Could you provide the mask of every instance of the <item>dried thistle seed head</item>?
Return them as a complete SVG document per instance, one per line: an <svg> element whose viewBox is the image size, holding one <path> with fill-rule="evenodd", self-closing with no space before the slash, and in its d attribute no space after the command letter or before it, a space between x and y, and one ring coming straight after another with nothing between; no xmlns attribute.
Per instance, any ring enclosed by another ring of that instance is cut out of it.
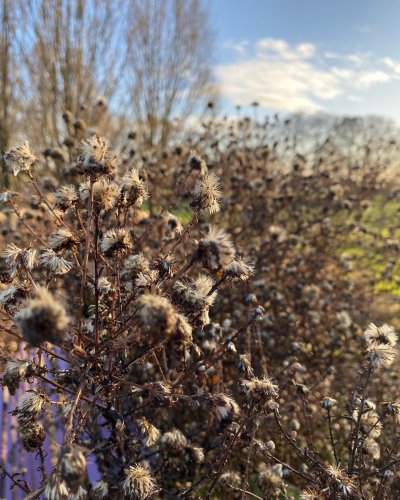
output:
<svg viewBox="0 0 400 500"><path fill-rule="evenodd" d="M282 483L283 472L281 463L276 465L267 467L263 467L259 472L257 480L258 480L258 484L261 489L264 493L270 493L272 489L279 488Z"/></svg>
<svg viewBox="0 0 400 500"><path fill-rule="evenodd" d="M192 335L192 328L185 316L183 314L177 313L176 318L176 325L175 332L171 338L178 341L188 344L192 343L193 338Z"/></svg>
<svg viewBox="0 0 400 500"><path fill-rule="evenodd" d="M165 226L166 235L169 236L173 237L177 235L182 233L183 227L181 221L173 214L169 212L166 212L163 217L163 219Z"/></svg>
<svg viewBox="0 0 400 500"><path fill-rule="evenodd" d="M108 256L111 256L124 253L129 250L132 244L132 240L130 235L128 231L124 228L119 228L117 229L112 229L106 232L103 236L100 245L101 250Z"/></svg>
<svg viewBox="0 0 400 500"><path fill-rule="evenodd" d="M337 400L329 397L325 397L321 402L321 405L323 409L330 409L337 405Z"/></svg>
<svg viewBox="0 0 400 500"><path fill-rule="evenodd" d="M23 417L18 419L18 432L24 448L27 452L32 452L42 447L45 439L45 431L43 425L31 418Z"/></svg>
<svg viewBox="0 0 400 500"><path fill-rule="evenodd" d="M19 146L12 148L5 153L4 158L6 165L9 169L12 169L15 176L20 172L30 172L33 166L38 163L38 159L33 155L29 148L29 144L26 140L24 143Z"/></svg>
<svg viewBox="0 0 400 500"><path fill-rule="evenodd" d="M217 293L213 291L212 295L208 295L214 283L210 277L204 274L199 274L196 279L188 278L184 281L176 281L173 288L173 296L176 303L183 307L187 313L196 313L205 308L209 309L214 302Z"/></svg>
<svg viewBox="0 0 400 500"><path fill-rule="evenodd" d="M97 288L100 295L106 295L111 292L113 288L112 285L108 279L108 278L104 277L100 277L98 280ZM95 293L95 282L94 278L90 278L89 285L90 290L91 289L92 293Z"/></svg>
<svg viewBox="0 0 400 500"><path fill-rule="evenodd" d="M371 456L373 460L379 460L381 456L379 444L371 437L367 437L364 442L363 445L363 453Z"/></svg>
<svg viewBox="0 0 400 500"><path fill-rule="evenodd" d="M397 335L393 327L385 324L379 327L374 324L375 323L370 323L368 327L364 332L364 336L368 344L383 344L393 346L397 343Z"/></svg>
<svg viewBox="0 0 400 500"><path fill-rule="evenodd" d="M193 199L190 205L193 208L197 210L205 210L212 214L218 212L220 209L221 192L220 187L220 182L218 177L213 171L212 173L204 175L197 183L194 188L192 195L193 195Z"/></svg>
<svg viewBox="0 0 400 500"><path fill-rule="evenodd" d="M138 288L150 288L157 283L158 279L158 272L155 270L150 270L150 271L142 273L143 272L139 272L134 282L135 287Z"/></svg>
<svg viewBox="0 0 400 500"><path fill-rule="evenodd" d="M246 281L250 278L250 276L254 274L255 269L251 259L246 258L236 257L231 263L228 267L226 271L232 279Z"/></svg>
<svg viewBox="0 0 400 500"><path fill-rule="evenodd" d="M69 272L73 266L72 262L69 261L58 255L51 249L47 249L42 251L39 258L39 263L44 267L53 273L59 275L65 274Z"/></svg>
<svg viewBox="0 0 400 500"><path fill-rule="evenodd" d="M171 387L164 382L157 381L146 385L146 389L143 390L142 393L145 397L149 397L158 404L163 405L167 405L170 403L171 399L169 395L171 392Z"/></svg>
<svg viewBox="0 0 400 500"><path fill-rule="evenodd" d="M393 363L395 356L395 352L394 347L389 344L377 344L373 343L368 346L366 353L366 357L370 364L373 369L377 370L388 367Z"/></svg>
<svg viewBox="0 0 400 500"><path fill-rule="evenodd" d="M139 273L148 273L150 270L150 262L143 254L139 253L140 254L130 255L124 262L124 266L122 270L122 275L124 279L129 280L133 280L137 277Z"/></svg>
<svg viewBox="0 0 400 500"><path fill-rule="evenodd" d="M383 411L384 411L390 415L395 416L397 421L395 422L400 423L400 404L399 400L394 402L386 402L381 404Z"/></svg>
<svg viewBox="0 0 400 500"><path fill-rule="evenodd" d="M101 174L112 175L114 174L118 163L116 154L112 152L109 146L109 142L105 139L96 134L92 136L86 141L83 140L81 144L82 155L80 156L78 165L82 167L85 173L90 174Z"/></svg>
<svg viewBox="0 0 400 500"><path fill-rule="evenodd" d="M185 450L189 443L187 439L183 433L178 429L174 429L171 431L165 432L161 438L161 444L168 450L166 451L172 452L178 454L182 454Z"/></svg>
<svg viewBox="0 0 400 500"><path fill-rule="evenodd" d="M68 500L70 496L69 493L68 488L65 482L60 479L59 475L54 471L47 480L44 492L44 496L45 500Z"/></svg>
<svg viewBox="0 0 400 500"><path fill-rule="evenodd" d="M12 191L5 191L1 193L0 194L0 203L6 203L11 201L20 195L19 194L19 193Z"/></svg>
<svg viewBox="0 0 400 500"><path fill-rule="evenodd" d="M243 381L243 387L246 397L257 403L268 404L272 400L276 399L279 393L278 386L274 384L268 376L264 376L263 378L259 378L255 377L251 379Z"/></svg>
<svg viewBox="0 0 400 500"><path fill-rule="evenodd" d="M26 418L37 418L41 412L43 408L46 403L46 400L44 396L38 392L34 390L29 390L24 393L21 397L13 413L21 417Z"/></svg>
<svg viewBox="0 0 400 500"><path fill-rule="evenodd" d="M99 211L103 209L105 210L109 210L115 207L121 194L120 186L116 182L103 178L93 183L93 205L95 209ZM88 201L90 196L90 182L84 182L79 189L79 195L81 200L85 205Z"/></svg>
<svg viewBox="0 0 400 500"><path fill-rule="evenodd" d="M68 487L74 494L78 492L79 488L84 482L86 478L86 459L80 448L76 446L68 446L61 452L60 463L60 474L62 479L64 480Z"/></svg>
<svg viewBox="0 0 400 500"><path fill-rule="evenodd" d="M211 408L213 413L218 421L231 421L239 415L240 411L239 407L235 400L223 393L219 393L211 396Z"/></svg>
<svg viewBox="0 0 400 500"><path fill-rule="evenodd" d="M228 471L220 475L219 481L221 484L225 485L231 485L235 487L240 487L242 483L242 479L240 474L236 472L232 471Z"/></svg>
<svg viewBox="0 0 400 500"><path fill-rule="evenodd" d="M189 159L189 165L192 169L200 171L199 172L202 177L207 174L208 170L207 164L206 164L205 160L198 155L191 151L191 155Z"/></svg>
<svg viewBox="0 0 400 500"><path fill-rule="evenodd" d="M161 340L172 336L176 333L177 321L177 314L171 303L164 297L151 294L144 294L138 298L136 302L139 309L137 314L138 316L140 326L143 332L147 332L150 336L156 340Z"/></svg>
<svg viewBox="0 0 400 500"><path fill-rule="evenodd" d="M74 186L70 185L71 186L63 186L59 187L55 193L56 202L55 203L57 208L62 211L65 211L74 206L78 203L79 199L79 194L76 190Z"/></svg>
<svg viewBox="0 0 400 500"><path fill-rule="evenodd" d="M144 417L143 417L135 421L140 435L140 438L145 446L148 447L152 446L158 442L160 438L161 434L159 430L153 425Z"/></svg>
<svg viewBox="0 0 400 500"><path fill-rule="evenodd" d="M159 280L161 280L165 279L169 277L173 274L173 266L174 262L171 258L167 257L166 258L160 257L156 259L154 263L153 262L153 266L157 271Z"/></svg>
<svg viewBox="0 0 400 500"><path fill-rule="evenodd" d="M379 417L378 413L373 409L369 409L367 412L365 407L361 416L360 425L360 429L362 433L368 435L373 438L376 438L380 436L382 429L382 424ZM359 409L355 409L353 413L353 417L356 422L359 416Z"/></svg>
<svg viewBox="0 0 400 500"><path fill-rule="evenodd" d="M58 251L64 249L69 249L77 245L78 241L76 237L72 233L72 232L65 228L60 228L57 232L50 236L49 241L50 246L53 250Z"/></svg>
<svg viewBox="0 0 400 500"><path fill-rule="evenodd" d="M140 177L138 170L134 168L132 168L126 172L122 178L121 183L121 188L124 200L127 206L133 206L140 207L143 203L149 196L148 189L145 183Z"/></svg>
<svg viewBox="0 0 400 500"><path fill-rule="evenodd" d="M203 266L212 271L225 270L231 263L235 257L235 250L231 238L223 229L219 229L214 226L210 226L208 235L199 243L198 249L198 253L201 259Z"/></svg>
<svg viewBox="0 0 400 500"><path fill-rule="evenodd" d="M200 447L190 446L186 449L189 454L190 460L197 464L200 464L204 462L205 456L203 448Z"/></svg>
<svg viewBox="0 0 400 500"><path fill-rule="evenodd" d="M3 377L3 385L9 389L11 395L14 395L19 386L20 382L30 377L34 372L34 368L31 362L24 360L9 360L6 364Z"/></svg>
<svg viewBox="0 0 400 500"><path fill-rule="evenodd" d="M26 281L27 282L18 283L17 285L13 285L0 291L0 305L6 306L8 307L12 305L17 303L19 299L25 298L30 294L32 290L32 286L30 282Z"/></svg>
<svg viewBox="0 0 400 500"><path fill-rule="evenodd" d="M32 345L38 345L45 341L58 345L64 341L69 320L62 305L54 299L45 288L41 287L37 289L37 298L29 300L27 305L16 314L15 320L25 340Z"/></svg>
<svg viewBox="0 0 400 500"><path fill-rule="evenodd" d="M103 500L107 498L109 494L109 486L107 482L103 480L100 480L94 485L91 491L91 498L93 498L93 500Z"/></svg>
<svg viewBox="0 0 400 500"><path fill-rule="evenodd" d="M244 353L239 356L238 361L237 359L236 367L239 373L243 374L248 377L253 377L254 373L251 362L251 358L249 354L248 353Z"/></svg>
<svg viewBox="0 0 400 500"><path fill-rule="evenodd" d="M22 249L17 246L13 243L9 243L3 252L2 256L4 259L7 266L11 269L17 269L21 267L30 270L34 267L36 260L36 250L29 248Z"/></svg>
<svg viewBox="0 0 400 500"><path fill-rule="evenodd" d="M353 493L355 489L355 485L351 478L347 475L345 470L331 465L327 465L326 471L328 475L331 480L335 485L341 494L345 497L349 496Z"/></svg>
<svg viewBox="0 0 400 500"><path fill-rule="evenodd" d="M155 488L156 484L147 465L143 464L135 464L124 469L124 474L125 478L122 484L122 489L123 493L127 499L138 500L146 500L151 495Z"/></svg>

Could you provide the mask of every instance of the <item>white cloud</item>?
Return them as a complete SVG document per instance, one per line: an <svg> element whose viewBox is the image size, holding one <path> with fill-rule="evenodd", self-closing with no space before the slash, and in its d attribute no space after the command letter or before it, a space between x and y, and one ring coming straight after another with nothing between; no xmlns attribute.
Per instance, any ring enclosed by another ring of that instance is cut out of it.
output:
<svg viewBox="0 0 400 500"><path fill-rule="evenodd" d="M263 38L252 45L242 40L235 50L234 43L230 45L241 57L233 63L217 65L216 70L223 94L235 104L243 104L257 101L264 107L293 112L300 111L311 111L329 109L336 98L348 96L348 102L362 100L368 89L391 80L400 78L400 63L389 58L377 59L370 53L356 53L340 54L333 52L319 52L316 46L310 43L301 43L293 46L283 39Z"/></svg>

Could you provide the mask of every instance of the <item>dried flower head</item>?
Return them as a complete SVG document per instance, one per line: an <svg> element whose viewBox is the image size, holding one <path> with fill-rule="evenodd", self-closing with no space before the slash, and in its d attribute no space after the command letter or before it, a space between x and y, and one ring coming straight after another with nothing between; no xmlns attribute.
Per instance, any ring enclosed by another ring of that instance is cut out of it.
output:
<svg viewBox="0 0 400 500"><path fill-rule="evenodd" d="M321 405L323 409L327 409L327 410L332 408L337 405L337 400L329 397L326 397L321 401Z"/></svg>
<svg viewBox="0 0 400 500"><path fill-rule="evenodd" d="M124 200L126 205L140 207L143 203L149 196L147 187L144 182L140 177L139 173L136 168L132 168L126 172L122 178L121 183L121 188Z"/></svg>
<svg viewBox="0 0 400 500"><path fill-rule="evenodd" d="M100 244L101 249L107 256L111 256L115 254L125 253L130 248L132 244L132 240L130 235L128 231L124 228L119 228L117 229L112 229L108 231L104 234Z"/></svg>
<svg viewBox="0 0 400 500"><path fill-rule="evenodd" d="M139 464L135 464L124 469L125 479L122 484L122 490L126 498L134 500L145 500L151 495L155 488L156 484L147 465Z"/></svg>
<svg viewBox="0 0 400 500"><path fill-rule="evenodd" d="M328 465L326 470L327 470L328 475L333 483L338 492L345 497L351 496L351 495L355 489L355 485L353 481L346 473L346 471L335 466Z"/></svg>
<svg viewBox="0 0 400 500"><path fill-rule="evenodd" d="M40 413L46 403L46 400L43 395L38 392L34 390L29 390L24 393L21 397L18 403L14 412L20 416L25 417L30 417L34 416L37 417Z"/></svg>
<svg viewBox="0 0 400 500"><path fill-rule="evenodd" d="M258 483L262 491L266 493L271 493L271 489L273 490L279 487L282 483L283 472L281 464L274 464L276 465L266 467L262 467L258 475Z"/></svg>
<svg viewBox="0 0 400 500"><path fill-rule="evenodd" d="M240 487L242 479L239 473L232 471L228 471L220 475L219 481L220 483L234 486L235 487Z"/></svg>
<svg viewBox="0 0 400 500"><path fill-rule="evenodd" d="M160 438L161 434L159 430L153 425L144 417L136 420L136 424L139 431L140 437L146 447L152 446L158 442Z"/></svg>
<svg viewBox="0 0 400 500"><path fill-rule="evenodd" d="M19 193L12 191L5 191L1 193L0 194L0 203L6 203L13 200L15 198L19 196Z"/></svg>
<svg viewBox="0 0 400 500"><path fill-rule="evenodd" d="M86 459L81 449L75 446L68 446L61 451L60 466L60 470L61 478L64 480L68 487L74 494L78 492L80 486L82 486L86 478Z"/></svg>
<svg viewBox="0 0 400 500"><path fill-rule="evenodd" d="M160 340L170 337L176 332L177 322L177 314L172 304L164 297L151 294L144 294L137 299L138 313L139 324L143 332L148 333L153 339Z"/></svg>
<svg viewBox="0 0 400 500"><path fill-rule="evenodd" d="M113 175L116 169L117 163L117 155L111 151L108 141L96 134L95 134L86 141L83 140L81 144L82 154L79 159L79 166L82 166L84 171L89 174L102 174Z"/></svg>
<svg viewBox="0 0 400 500"><path fill-rule="evenodd" d="M189 444L188 440L182 432L178 429L174 429L164 433L161 438L161 443L169 452L178 453L183 453L188 445Z"/></svg>
<svg viewBox="0 0 400 500"><path fill-rule="evenodd" d="M70 495L66 484L59 476L56 472L53 472L47 480L44 492L44 496L45 500L68 500Z"/></svg>
<svg viewBox="0 0 400 500"><path fill-rule="evenodd" d="M172 237L172 238L177 235L182 233L183 227L181 221L173 214L169 212L166 212L163 217L164 222L166 229L166 235Z"/></svg>
<svg viewBox="0 0 400 500"><path fill-rule="evenodd" d="M25 172L30 172L32 167L39 161L32 153L29 148L29 144L26 140L24 143L19 146L12 148L5 153L4 158L6 164L8 168L12 169L15 176L20 172L27 171Z"/></svg>
<svg viewBox="0 0 400 500"><path fill-rule="evenodd" d="M213 280L208 276L204 274L199 274L196 279L188 278L176 281L172 290L172 298L173 302L183 309L188 316L189 317L198 319L203 326L209 324L210 320L208 312L215 300L216 292L209 294L210 291L213 285Z"/></svg>
<svg viewBox="0 0 400 500"><path fill-rule="evenodd" d="M19 386L20 382L30 377L34 372L34 368L31 362L24 360L9 360L6 364L3 377L3 385L7 387L12 395L14 395Z"/></svg>
<svg viewBox="0 0 400 500"><path fill-rule="evenodd" d="M150 265L149 261L143 254L139 253L140 254L130 255L124 262L124 266L122 270L122 274L124 279L129 280L133 280L137 277L139 273L148 273L150 270Z"/></svg>
<svg viewBox="0 0 400 500"><path fill-rule="evenodd" d="M218 421L231 421L239 415L240 411L239 407L235 400L227 395L222 393L216 394L211 396L212 410Z"/></svg>
<svg viewBox="0 0 400 500"><path fill-rule="evenodd" d="M249 354L245 353L240 355L238 361L237 359L236 367L239 373L243 374L248 377L250 376L252 377L254 376L254 372L252 367L251 358Z"/></svg>
<svg viewBox="0 0 400 500"><path fill-rule="evenodd" d="M91 491L91 494L94 500L103 500L107 498L109 494L109 486L107 482L103 480L100 480L94 485Z"/></svg>
<svg viewBox="0 0 400 500"><path fill-rule="evenodd" d="M108 279L107 277L101 277L98 279L97 288L100 295L105 295L111 292L113 288L111 283ZM95 282L94 278L91 278L89 285L90 288L93 293L95 292Z"/></svg>
<svg viewBox="0 0 400 500"><path fill-rule="evenodd" d="M223 229L219 229L214 226L210 226L208 235L199 243L198 249L198 253L201 259L203 266L212 271L216 271L222 269L226 269L231 263L235 257L235 250L231 238Z"/></svg>
<svg viewBox="0 0 400 500"><path fill-rule="evenodd" d="M191 151L191 155L189 159L189 166L194 169L199 171L201 177L207 174L208 170L207 164L205 160L198 155L193 152L195 151Z"/></svg>
<svg viewBox="0 0 400 500"><path fill-rule="evenodd" d="M58 255L52 249L49 249L42 251L39 260L40 264L44 266L47 269L55 274L61 275L65 274L69 272L73 266L72 262L69 261Z"/></svg>
<svg viewBox="0 0 400 500"><path fill-rule="evenodd" d="M212 214L217 212L221 209L219 204L221 197L220 182L218 177L213 171L200 179L195 186L193 192L193 199L190 206L198 210L205 210Z"/></svg>
<svg viewBox="0 0 400 500"><path fill-rule="evenodd" d="M119 185L115 182L108 179L101 178L101 179L93 183L93 205L96 210L109 210L115 207L120 196L121 192ZM87 203L90 195L90 182L86 182L80 187L79 192L80 198L83 203Z"/></svg>
<svg viewBox="0 0 400 500"><path fill-rule="evenodd" d="M373 369L380 370L378 369L389 367L393 362L396 354L394 348L389 344L380 344L372 343L367 347L366 357L370 363Z"/></svg>
<svg viewBox="0 0 400 500"><path fill-rule="evenodd" d="M360 429L364 434L369 436L372 438L377 438L381 433L382 429L382 425L381 420L377 412L373 409L364 409L364 410L361 416L360 423ZM353 418L358 421L359 413L359 409L355 409L353 413Z"/></svg>
<svg viewBox="0 0 400 500"><path fill-rule="evenodd" d="M50 246L53 250L58 251L64 249L69 249L77 245L78 241L76 237L72 233L71 231L65 228L60 228L57 232L50 236L49 241Z"/></svg>
<svg viewBox="0 0 400 500"><path fill-rule="evenodd" d="M276 399L279 393L278 386L274 384L268 376L264 376L263 378L257 378L255 377L251 379L243 381L243 388L247 397L255 402L264 404L268 404L272 400Z"/></svg>
<svg viewBox="0 0 400 500"><path fill-rule="evenodd" d="M240 280L244 281L248 280L251 275L254 274L254 266L251 260L247 258L236 257L231 263L228 267L226 271L231 278Z"/></svg>
<svg viewBox="0 0 400 500"><path fill-rule="evenodd" d="M370 323L368 327L364 332L364 336L368 344L384 344L392 346L396 345L397 339L397 335L393 327L385 324L379 327L374 324L375 323Z"/></svg>
<svg viewBox="0 0 400 500"><path fill-rule="evenodd" d="M29 452L32 452L42 447L45 439L45 432L44 428L42 424L30 418L23 417L18 419L18 433L22 442L24 449Z"/></svg>
<svg viewBox="0 0 400 500"><path fill-rule="evenodd" d="M21 267L30 270L34 267L36 260L36 250L29 248L22 249L18 247L13 243L9 243L3 252L2 256L5 261L7 266L11 269L17 269Z"/></svg>
<svg viewBox="0 0 400 500"><path fill-rule="evenodd" d="M79 194L76 190L74 186L70 185L71 186L62 186L55 191L56 202L56 206L59 210L63 211L67 210L78 203L79 199Z"/></svg>
<svg viewBox="0 0 400 500"><path fill-rule="evenodd" d="M61 304L55 300L45 288L41 287L37 289L37 298L29 300L27 305L16 314L15 320L20 329L25 340L32 345L38 345L43 342L50 342L56 344L62 343L65 338L68 323L68 319L65 310Z"/></svg>
<svg viewBox="0 0 400 500"><path fill-rule="evenodd" d="M380 447L376 440L371 437L367 437L364 442L363 445L363 453L370 455L373 459L374 460L379 460L381 456L380 449Z"/></svg>

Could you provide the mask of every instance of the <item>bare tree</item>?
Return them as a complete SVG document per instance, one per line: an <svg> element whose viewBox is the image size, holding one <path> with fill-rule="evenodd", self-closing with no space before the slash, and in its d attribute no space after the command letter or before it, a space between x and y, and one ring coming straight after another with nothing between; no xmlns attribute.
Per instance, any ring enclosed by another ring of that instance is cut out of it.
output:
<svg viewBox="0 0 400 500"><path fill-rule="evenodd" d="M42 144L61 142L63 138L61 115L66 111L83 120L89 125L98 124L102 117L107 121L111 118L105 111L105 102L116 97L122 62L122 51L118 51L119 39L117 27L123 14L118 0L111 2L107 0L21 0L19 4L19 13L24 22L23 29L19 30L18 37L20 56L26 70L26 114L34 119L36 126L37 140ZM98 95L106 98L98 101Z"/></svg>
<svg viewBox="0 0 400 500"><path fill-rule="evenodd" d="M128 55L127 74L128 78L127 85L130 101L138 129L149 144L165 144L171 131L173 117L179 117L181 124L194 111L202 109L201 105L212 98L213 89L211 76L212 35L208 26L208 17L199 0L127 0L129 6L127 18L127 39Z"/></svg>

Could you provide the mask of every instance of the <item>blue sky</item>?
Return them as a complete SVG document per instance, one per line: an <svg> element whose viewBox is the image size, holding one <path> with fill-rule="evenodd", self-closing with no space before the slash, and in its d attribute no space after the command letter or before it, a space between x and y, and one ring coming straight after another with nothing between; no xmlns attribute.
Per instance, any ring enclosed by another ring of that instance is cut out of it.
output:
<svg viewBox="0 0 400 500"><path fill-rule="evenodd" d="M325 111L349 115L378 114L393 118L400 123L400 0L204 0L210 11L216 41L215 66L217 78L221 86L223 98L223 106L228 109L235 104L246 104L256 100L268 111Z"/></svg>

